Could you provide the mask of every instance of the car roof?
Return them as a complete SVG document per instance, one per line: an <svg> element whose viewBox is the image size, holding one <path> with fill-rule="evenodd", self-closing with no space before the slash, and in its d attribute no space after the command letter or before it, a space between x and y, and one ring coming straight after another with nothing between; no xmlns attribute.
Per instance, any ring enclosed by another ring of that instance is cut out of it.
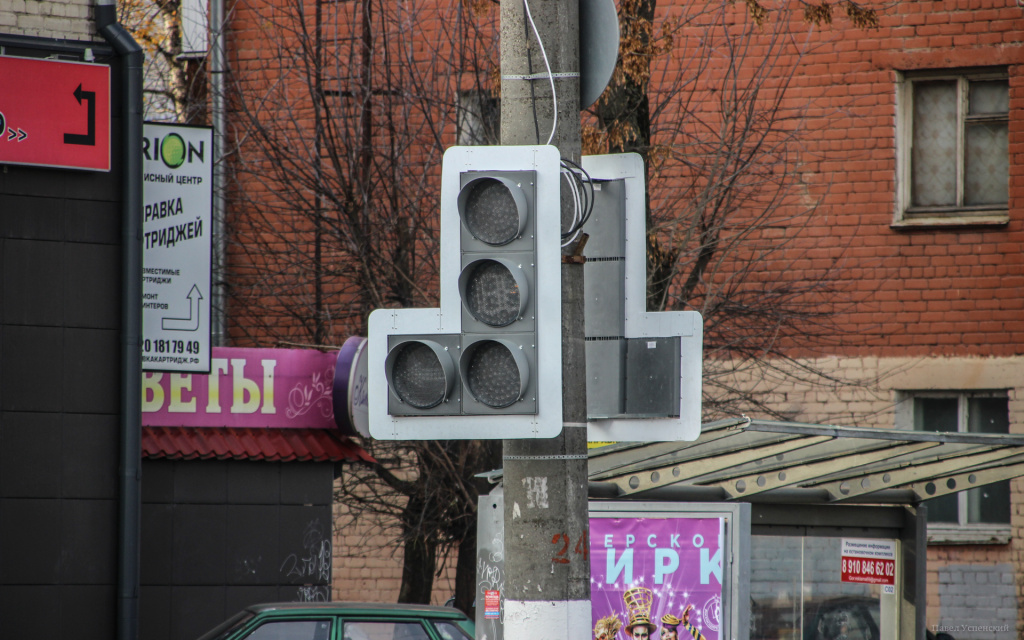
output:
<svg viewBox="0 0 1024 640"><path fill-rule="evenodd" d="M455 608L435 605L355 602L280 602L278 603L266 603L251 605L245 609L256 614L273 611L286 611L290 612L305 611L324 613L340 612L355 613L401 613L458 618L466 618L464 613Z"/></svg>

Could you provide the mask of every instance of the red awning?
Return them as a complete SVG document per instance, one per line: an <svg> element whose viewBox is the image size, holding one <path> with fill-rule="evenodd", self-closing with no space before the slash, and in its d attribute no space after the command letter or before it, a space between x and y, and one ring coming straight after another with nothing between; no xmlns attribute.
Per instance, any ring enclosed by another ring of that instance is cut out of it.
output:
<svg viewBox="0 0 1024 640"><path fill-rule="evenodd" d="M326 429L276 429L209 427L142 427L142 458L155 459L188 460L198 459L318 462L372 461L372 457L353 441Z"/></svg>

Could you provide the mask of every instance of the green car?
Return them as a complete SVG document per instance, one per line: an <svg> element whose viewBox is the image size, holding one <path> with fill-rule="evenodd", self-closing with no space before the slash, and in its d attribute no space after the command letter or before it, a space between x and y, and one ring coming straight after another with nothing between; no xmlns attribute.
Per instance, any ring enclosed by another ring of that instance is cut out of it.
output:
<svg viewBox="0 0 1024 640"><path fill-rule="evenodd" d="M334 602L324 603L294 602L290 603L262 604L250 606L202 636L201 640L473 640L474 623L459 610L448 607L421 605Z"/></svg>

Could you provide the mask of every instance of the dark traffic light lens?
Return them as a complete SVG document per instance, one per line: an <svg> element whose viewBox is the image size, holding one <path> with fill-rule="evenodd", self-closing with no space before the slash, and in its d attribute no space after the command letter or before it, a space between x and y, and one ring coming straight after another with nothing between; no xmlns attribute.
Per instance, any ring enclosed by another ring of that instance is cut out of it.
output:
<svg viewBox="0 0 1024 640"><path fill-rule="evenodd" d="M468 310L477 320L491 326L500 327L509 325L519 317L522 309L522 293L515 277L504 264L491 260L482 260L470 266L471 272L466 274L464 300Z"/></svg>
<svg viewBox="0 0 1024 640"><path fill-rule="evenodd" d="M485 178L476 180L467 186L468 192L465 196L462 211L463 221L472 235L481 241L491 245L504 245L515 239L521 233L521 212L516 200L506 184L496 179Z"/></svg>
<svg viewBox="0 0 1024 640"><path fill-rule="evenodd" d="M505 345L494 341L484 341L476 345L469 357L468 365L465 369L466 385L475 398L480 402L493 408L501 408L509 406L518 400L522 394L523 382L522 373L513 355Z"/></svg>
<svg viewBox="0 0 1024 640"><path fill-rule="evenodd" d="M443 367L437 356L431 348L419 342L411 342L402 346L395 358L392 370L392 383L394 392L407 404L420 409L427 409L437 406L445 399L448 388L448 381Z"/></svg>

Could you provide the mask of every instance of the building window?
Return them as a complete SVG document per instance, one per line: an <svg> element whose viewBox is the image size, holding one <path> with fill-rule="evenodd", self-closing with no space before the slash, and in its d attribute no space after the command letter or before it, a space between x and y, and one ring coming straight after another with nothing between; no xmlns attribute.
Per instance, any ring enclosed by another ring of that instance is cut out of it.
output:
<svg viewBox="0 0 1024 640"><path fill-rule="evenodd" d="M958 433L1005 434L1009 432L1008 398L1006 392L917 392L906 394L905 402L900 403L902 410L897 416L897 426L906 427L910 423L915 430ZM1004 527L1010 524L1010 491L1009 480L994 483L925 501L928 511L929 531L946 529L977 530L979 540L985 537L984 533L995 527Z"/></svg>
<svg viewBox="0 0 1024 640"><path fill-rule="evenodd" d="M1009 85L1006 68L904 74L900 88L900 113L899 196L897 224L1004 223L1008 220L1009 166L1008 143L1009 113Z"/></svg>

